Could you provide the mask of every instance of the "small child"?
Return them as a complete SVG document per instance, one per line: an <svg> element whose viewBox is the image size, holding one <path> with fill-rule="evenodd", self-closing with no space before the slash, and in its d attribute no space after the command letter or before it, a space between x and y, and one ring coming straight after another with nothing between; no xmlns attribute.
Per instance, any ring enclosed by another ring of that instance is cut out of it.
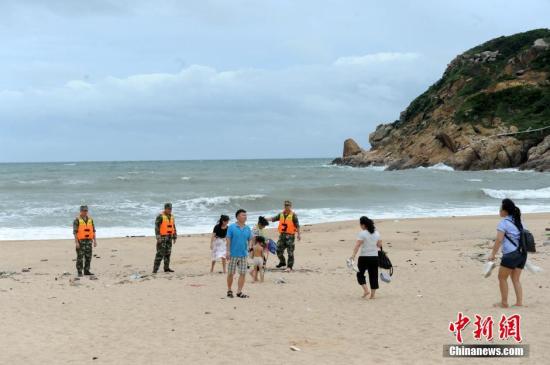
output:
<svg viewBox="0 0 550 365"><path fill-rule="evenodd" d="M264 253L266 246L265 238L262 236L256 236L254 245L252 249L253 271L252 269L251 274L255 282L259 281L258 280L258 273L260 273L260 281L263 282L264 280L264 259L265 261Z"/></svg>

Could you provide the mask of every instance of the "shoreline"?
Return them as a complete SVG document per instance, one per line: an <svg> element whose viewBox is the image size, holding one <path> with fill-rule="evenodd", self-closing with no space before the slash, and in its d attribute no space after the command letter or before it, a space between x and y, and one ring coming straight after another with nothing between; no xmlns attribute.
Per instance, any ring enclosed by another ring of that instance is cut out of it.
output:
<svg viewBox="0 0 550 365"><path fill-rule="evenodd" d="M480 214L482 215L461 215L443 216L425 217L391 218L392 217L378 219L374 218L375 223L384 223L390 221L398 222L435 220L458 219L478 218L487 219L494 217L498 218L498 215ZM345 219L326 222L302 224L301 227L317 227L328 226L334 224L347 225L358 221L359 215L356 220ZM4 240L0 239L0 244L11 242L38 242L61 241L73 241L75 238L48 238L44 239L33 239L35 240L24 239L16 240L12 239ZM135 239L139 238L150 239L154 238L154 235L136 235L132 236L120 236L98 237L98 240L127 239ZM211 232L202 232L200 233L182 233L178 235L178 238L185 237L189 237L187 238L210 236ZM546 212L524 213L521 217L533 217L550 215L550 211ZM266 229L266 231L271 232L276 231L276 222L275 225ZM254 224L246 222L249 226Z"/></svg>

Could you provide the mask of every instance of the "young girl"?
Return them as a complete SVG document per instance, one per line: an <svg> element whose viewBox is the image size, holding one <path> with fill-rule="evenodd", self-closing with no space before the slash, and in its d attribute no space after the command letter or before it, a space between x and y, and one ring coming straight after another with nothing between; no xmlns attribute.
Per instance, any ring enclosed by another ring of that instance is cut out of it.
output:
<svg viewBox="0 0 550 365"><path fill-rule="evenodd" d="M269 223L265 217L261 216L258 218L258 222L254 227L252 231L254 236L257 237L263 237L264 239L265 244L264 253L264 268L266 264L269 251L267 245L268 239L266 234L265 229L269 224ZM253 258L253 255L251 251L251 256L249 257Z"/></svg>
<svg viewBox="0 0 550 365"><path fill-rule="evenodd" d="M210 248L212 252L211 273L214 271L215 263L221 257L223 269L223 273L226 273L226 245L227 247L226 237L229 220L229 216L222 214L217 224L215 226L211 238Z"/></svg>
<svg viewBox="0 0 550 365"><path fill-rule="evenodd" d="M264 262L265 258L264 253L266 246L265 238L262 236L255 236L255 243L252 249L253 263L253 269L251 273L255 283L258 281L258 273L260 273L260 281L263 282L264 280Z"/></svg>
<svg viewBox="0 0 550 365"><path fill-rule="evenodd" d="M353 250L353 253L351 259L354 260L357 253L361 249L358 261L357 281L362 287L364 291L362 298L366 298L370 293L370 299L374 299L376 290L378 289L378 267L379 265L378 252L382 245L382 241L380 239L380 234L375 229L374 222L366 216L362 216L360 219L360 226L362 230L357 237L357 242ZM365 277L365 271L368 271L369 281L371 292L369 292Z"/></svg>
<svg viewBox="0 0 550 365"><path fill-rule="evenodd" d="M497 233L496 240L491 253L488 259L491 261L495 260L496 254L500 248L502 252L502 257L498 274L499 286L501 294L501 301L494 306L505 308L508 307L508 277L510 277L513 284L516 297L516 302L515 306L522 306L523 293L520 281L520 277L527 260L527 252L520 249L520 236L523 229L523 225L521 221L521 212L511 199L503 199L500 209L500 217L503 218L497 226Z"/></svg>

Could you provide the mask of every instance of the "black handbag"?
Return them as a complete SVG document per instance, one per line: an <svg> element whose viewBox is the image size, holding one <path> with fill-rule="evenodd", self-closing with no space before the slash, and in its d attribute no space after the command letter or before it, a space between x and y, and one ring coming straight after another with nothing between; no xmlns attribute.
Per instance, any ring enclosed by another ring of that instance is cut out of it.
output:
<svg viewBox="0 0 550 365"><path fill-rule="evenodd" d="M391 262L386 253L382 248L378 252L379 263L379 267L383 269L389 270L389 275L392 276L393 274L393 267Z"/></svg>

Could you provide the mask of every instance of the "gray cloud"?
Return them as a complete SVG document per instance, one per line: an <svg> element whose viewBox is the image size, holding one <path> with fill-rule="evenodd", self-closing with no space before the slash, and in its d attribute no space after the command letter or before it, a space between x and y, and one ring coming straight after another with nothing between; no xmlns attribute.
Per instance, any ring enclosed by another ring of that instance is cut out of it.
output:
<svg viewBox="0 0 550 365"><path fill-rule="evenodd" d="M353 136L366 146L369 133L377 123L393 121L412 99L438 78L451 58L464 50L493 37L546 26L550 5L545 1L528 1L518 4L496 1L448 3L432 0L414 2L316 1L178 1L174 0L144 1L91 0L87 1L6 1L0 2L0 126L0 161L99 159L144 159L185 158L338 156L344 138ZM87 149L82 149L84 135ZM85 156L78 155L89 149Z"/></svg>

